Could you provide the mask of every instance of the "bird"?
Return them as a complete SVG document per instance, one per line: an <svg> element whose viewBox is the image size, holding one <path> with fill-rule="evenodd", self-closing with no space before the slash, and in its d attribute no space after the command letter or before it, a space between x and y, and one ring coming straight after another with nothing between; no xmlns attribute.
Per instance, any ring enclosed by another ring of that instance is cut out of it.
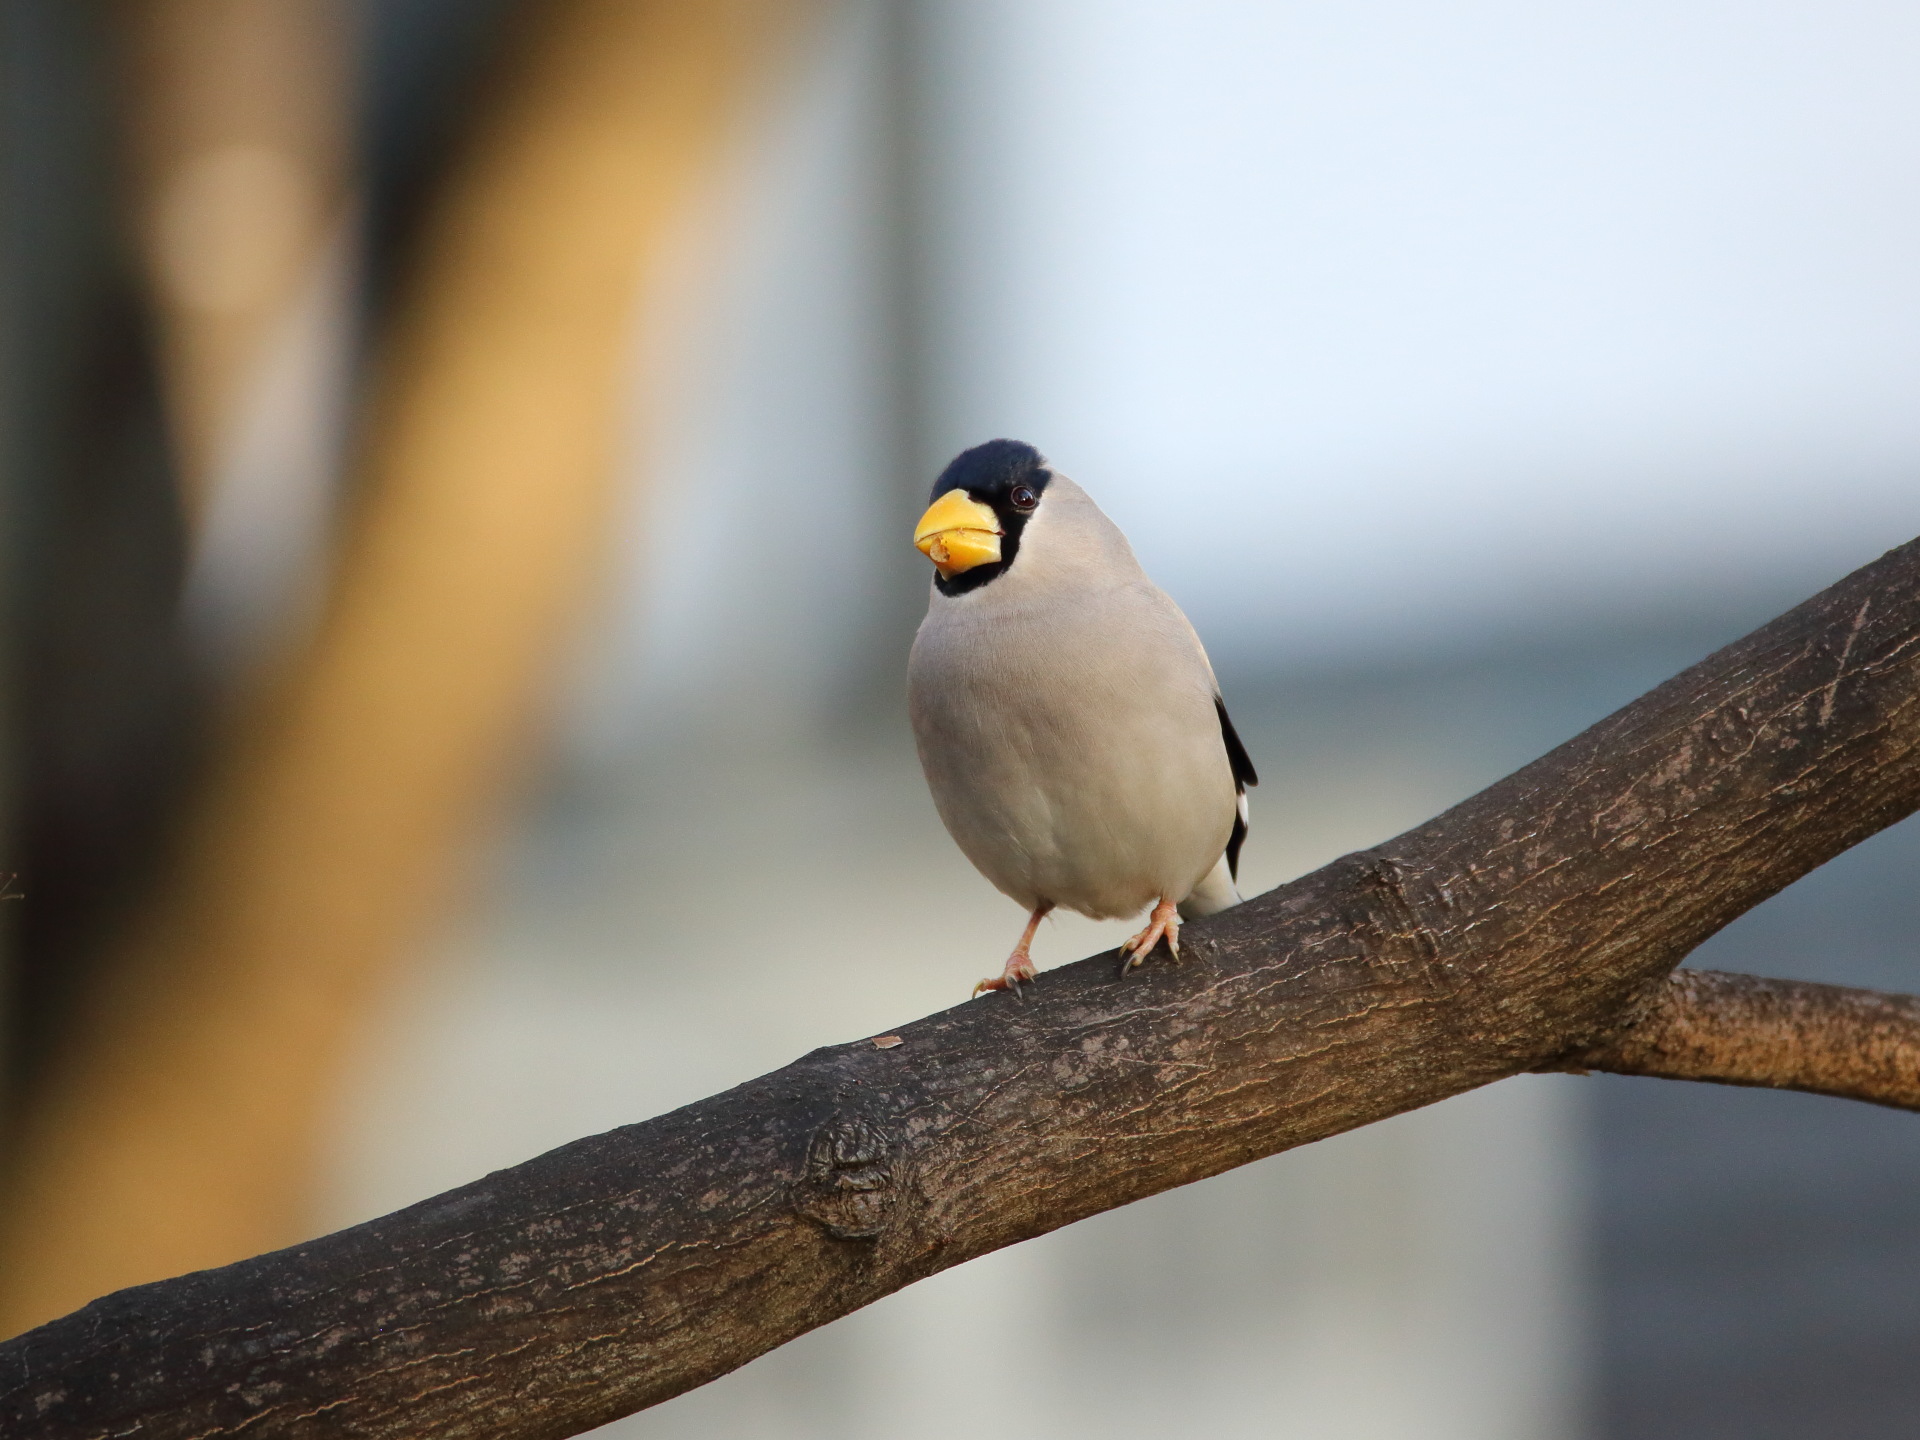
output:
<svg viewBox="0 0 1920 1440"><path fill-rule="evenodd" d="M934 565L928 608L908 660L908 703L918 755L939 816L959 848L989 882L1029 912L1025 928L999 976L980 981L973 992L1019 990L1037 976L1029 952L1040 922L1058 906L1101 920L1148 913L1146 925L1119 949L1123 977L1163 941L1177 962L1180 922L1239 904L1237 874L1256 771L1230 719L1207 654L1186 615L1146 575L1125 536L1085 491L1028 443L998 438L963 451L942 471L914 531L914 544Z"/></svg>

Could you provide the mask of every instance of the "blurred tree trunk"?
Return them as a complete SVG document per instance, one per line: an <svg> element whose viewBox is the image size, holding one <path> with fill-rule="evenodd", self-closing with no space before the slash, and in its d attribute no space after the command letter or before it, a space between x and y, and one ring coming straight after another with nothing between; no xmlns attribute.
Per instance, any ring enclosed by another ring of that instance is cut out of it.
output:
<svg viewBox="0 0 1920 1440"><path fill-rule="evenodd" d="M117 1286L227 1261L298 1237L318 1127L350 1032L392 966L452 891L460 859L508 786L560 650L601 559L636 293L681 217L711 179L730 137L806 10L771 0L561 0L539 8L427 224L381 360L352 516L326 612L313 641L228 736L166 891L132 929L27 1115L10 1202L0 1221L0 1330L9 1334Z"/></svg>
<svg viewBox="0 0 1920 1440"><path fill-rule="evenodd" d="M57 0L7 0L0 8L0 159L0 503L4 537L5 869L16 872L25 903L0 908L7 949L0 1008L8 1131L46 1063L100 953L149 878L194 766L202 708L177 616L188 551L157 371L155 338L120 203L113 34L104 6Z"/></svg>

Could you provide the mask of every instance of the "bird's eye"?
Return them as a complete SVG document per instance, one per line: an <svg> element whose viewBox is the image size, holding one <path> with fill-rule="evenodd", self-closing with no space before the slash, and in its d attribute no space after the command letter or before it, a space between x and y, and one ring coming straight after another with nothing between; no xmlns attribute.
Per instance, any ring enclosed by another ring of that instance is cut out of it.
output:
<svg viewBox="0 0 1920 1440"><path fill-rule="evenodd" d="M1022 484L1014 486L1010 494L1010 502L1015 510L1024 513L1030 512L1037 506L1038 498L1034 490L1026 485Z"/></svg>

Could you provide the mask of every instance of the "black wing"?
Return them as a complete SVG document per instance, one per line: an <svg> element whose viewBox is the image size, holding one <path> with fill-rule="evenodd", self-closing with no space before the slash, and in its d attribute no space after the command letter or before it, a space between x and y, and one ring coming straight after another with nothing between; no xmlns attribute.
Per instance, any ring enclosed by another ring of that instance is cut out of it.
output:
<svg viewBox="0 0 1920 1440"><path fill-rule="evenodd" d="M1236 881L1239 855L1248 830L1246 790L1258 784L1258 777L1250 758L1231 721L1222 698L1216 694L1215 703L1221 726L1223 739L1239 796L1233 828L1226 850L1230 874Z"/></svg>

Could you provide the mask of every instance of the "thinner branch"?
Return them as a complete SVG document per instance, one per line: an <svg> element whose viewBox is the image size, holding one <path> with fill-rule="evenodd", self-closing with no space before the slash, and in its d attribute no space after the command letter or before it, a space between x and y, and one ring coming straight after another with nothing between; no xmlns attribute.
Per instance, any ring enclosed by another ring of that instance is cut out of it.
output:
<svg viewBox="0 0 1920 1440"><path fill-rule="evenodd" d="M1579 1072L1597 1070L1619 1074L1803 1091L1920 1112L1920 997L1814 983L1706 970L1680 969L1667 976L1631 1022L1602 1041L1570 1053L1543 1069Z"/></svg>

